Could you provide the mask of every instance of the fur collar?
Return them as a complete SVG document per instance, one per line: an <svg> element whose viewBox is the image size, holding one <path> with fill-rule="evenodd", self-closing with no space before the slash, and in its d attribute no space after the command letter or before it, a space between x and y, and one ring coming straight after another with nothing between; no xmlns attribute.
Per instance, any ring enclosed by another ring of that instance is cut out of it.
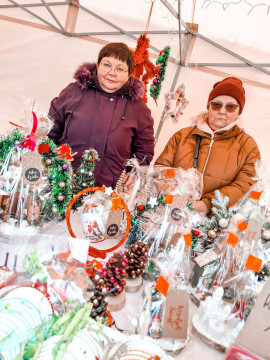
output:
<svg viewBox="0 0 270 360"><path fill-rule="evenodd" d="M232 128L236 125L241 129L244 130L242 120L240 116L234 122L223 128L219 129L215 131L212 130L207 123L207 112L204 111L194 116L191 120L193 125L197 126L198 129L202 131L211 135L220 131L226 131Z"/></svg>
<svg viewBox="0 0 270 360"><path fill-rule="evenodd" d="M97 87L101 91L102 91L98 83L97 78L97 69L95 63L84 63L75 71L74 77L77 83L83 91L86 87L88 82L91 88ZM121 89L117 90L114 94L125 95L133 101L140 100L144 93L144 83L140 80L131 76L127 82Z"/></svg>

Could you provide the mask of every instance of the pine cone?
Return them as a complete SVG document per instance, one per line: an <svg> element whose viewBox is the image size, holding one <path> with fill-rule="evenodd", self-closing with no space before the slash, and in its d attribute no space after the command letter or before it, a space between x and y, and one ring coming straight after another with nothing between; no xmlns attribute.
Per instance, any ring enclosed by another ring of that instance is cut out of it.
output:
<svg viewBox="0 0 270 360"><path fill-rule="evenodd" d="M126 256L128 260L126 271L126 277L129 278L134 279L138 277L142 276L143 273L148 259L148 253L149 249L147 245L145 244L140 240L139 239L136 243L131 245L126 253Z"/></svg>
<svg viewBox="0 0 270 360"><path fill-rule="evenodd" d="M116 296L118 295L123 291L125 283L126 283L124 279L126 272L125 268L128 260L126 258L122 253L121 250L119 253L115 253L109 260L103 270L101 274L102 278L104 281L106 290L108 291L116 287L118 288L109 295L112 295Z"/></svg>
<svg viewBox="0 0 270 360"><path fill-rule="evenodd" d="M104 281L101 276L97 274L94 278L93 280L95 283L95 290L92 290L93 295L90 298L90 302L94 303L93 304L92 312L91 313L91 317L95 318L98 317L102 317L106 318L107 316L108 309L107 308L107 299L108 298L103 295L107 293Z"/></svg>

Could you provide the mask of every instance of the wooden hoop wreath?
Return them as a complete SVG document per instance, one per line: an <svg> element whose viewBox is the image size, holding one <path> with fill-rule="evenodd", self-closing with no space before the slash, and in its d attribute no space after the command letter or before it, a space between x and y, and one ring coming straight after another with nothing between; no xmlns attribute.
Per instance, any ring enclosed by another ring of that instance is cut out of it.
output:
<svg viewBox="0 0 270 360"><path fill-rule="evenodd" d="M126 214L127 220L127 226L126 231L123 237L118 243L118 244L110 248L102 250L97 249L93 247L89 246L88 254L93 257L98 258L102 258L102 259L106 258L106 254L115 250L121 246L124 242L128 236L131 224L131 220L129 211L127 207L127 206L123 200L116 192L112 192L112 195L121 199L122 206L123 206ZM67 209L66 218L68 230L71 236L76 238L75 234L74 234L70 224L70 213L73 205L79 197L80 197L84 194L89 192L93 192L98 190L104 192L106 189L103 187L91 187L83 190L74 196L69 205Z"/></svg>

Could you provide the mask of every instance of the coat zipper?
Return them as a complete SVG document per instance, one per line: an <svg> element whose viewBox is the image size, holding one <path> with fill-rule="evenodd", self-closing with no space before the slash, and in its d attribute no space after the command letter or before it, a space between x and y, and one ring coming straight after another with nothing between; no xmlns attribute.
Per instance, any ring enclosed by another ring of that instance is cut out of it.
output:
<svg viewBox="0 0 270 360"><path fill-rule="evenodd" d="M214 140L214 134L211 134L211 139L209 147L208 155L203 169L202 176L204 176L205 170L210 156L211 150Z"/></svg>

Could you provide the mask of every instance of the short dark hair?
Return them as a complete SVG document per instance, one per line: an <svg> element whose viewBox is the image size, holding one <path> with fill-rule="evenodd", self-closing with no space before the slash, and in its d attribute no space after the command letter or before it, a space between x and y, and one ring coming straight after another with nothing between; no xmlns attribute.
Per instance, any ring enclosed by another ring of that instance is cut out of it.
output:
<svg viewBox="0 0 270 360"><path fill-rule="evenodd" d="M128 72L130 76L133 73L135 65L135 61L132 52L128 47L127 45L121 42L117 42L115 43L110 43L104 46L100 51L98 57L98 64L100 64L101 60L105 57L113 57L127 63L128 67Z"/></svg>

